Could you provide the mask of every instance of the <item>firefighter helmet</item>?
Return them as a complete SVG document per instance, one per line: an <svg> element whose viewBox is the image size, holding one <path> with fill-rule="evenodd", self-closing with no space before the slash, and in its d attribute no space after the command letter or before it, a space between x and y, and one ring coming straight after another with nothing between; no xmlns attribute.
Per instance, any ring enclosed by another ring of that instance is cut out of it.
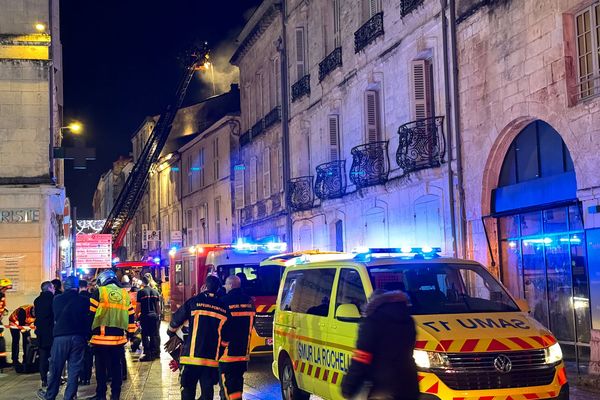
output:
<svg viewBox="0 0 600 400"><path fill-rule="evenodd" d="M6 288L11 289L12 287L12 282L10 279L6 279L0 279L0 289L2 288Z"/></svg>
<svg viewBox="0 0 600 400"><path fill-rule="evenodd" d="M97 278L97 282L98 286L105 286L112 283L117 284L118 284L118 279L115 273L115 272L110 269L108 269L99 274Z"/></svg>

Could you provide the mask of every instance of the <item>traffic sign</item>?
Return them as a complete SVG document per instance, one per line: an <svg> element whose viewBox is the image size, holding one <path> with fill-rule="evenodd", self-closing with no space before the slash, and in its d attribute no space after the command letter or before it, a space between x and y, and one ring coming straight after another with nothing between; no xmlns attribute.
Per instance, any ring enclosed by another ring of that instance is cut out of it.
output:
<svg viewBox="0 0 600 400"><path fill-rule="evenodd" d="M77 268L110 268L112 259L112 234L78 234L76 237L76 260Z"/></svg>

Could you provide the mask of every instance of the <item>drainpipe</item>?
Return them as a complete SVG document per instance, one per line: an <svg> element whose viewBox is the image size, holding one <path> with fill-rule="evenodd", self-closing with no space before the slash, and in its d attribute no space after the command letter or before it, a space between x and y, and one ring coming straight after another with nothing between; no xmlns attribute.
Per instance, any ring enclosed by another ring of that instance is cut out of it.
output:
<svg viewBox="0 0 600 400"><path fill-rule="evenodd" d="M447 168L451 227L452 235L452 249L454 258L458 256L457 235L457 229L455 203L454 182L454 173L452 168L453 154L453 136L452 138L453 125L450 124L450 119L455 120L452 115L451 98L448 46L448 22L446 16L447 4L447 0L440 0L442 10L441 15L443 50L444 93L445 97L446 130L447 154ZM452 8L450 12L452 15Z"/></svg>
<svg viewBox="0 0 600 400"><path fill-rule="evenodd" d="M463 174L462 153L462 145L460 125L460 105L459 101L458 74L457 40L456 31L456 7L455 0L449 0L450 12L450 37L452 64L453 100L453 127L456 137L456 158L457 166L459 214L459 222L460 244L461 256L466 258L467 254L466 243L466 215Z"/></svg>
<svg viewBox="0 0 600 400"><path fill-rule="evenodd" d="M287 34L286 25L287 5L286 0L281 0L281 9L280 9L282 20L282 35L278 45L278 50L280 54L281 80L281 108L282 144L284 197L286 212L286 241L290 249L293 250L293 231L291 215L291 209L288 201L289 185L289 180L291 179L290 156L289 144L290 140L289 135L289 105L288 90L289 84L288 80L287 57Z"/></svg>

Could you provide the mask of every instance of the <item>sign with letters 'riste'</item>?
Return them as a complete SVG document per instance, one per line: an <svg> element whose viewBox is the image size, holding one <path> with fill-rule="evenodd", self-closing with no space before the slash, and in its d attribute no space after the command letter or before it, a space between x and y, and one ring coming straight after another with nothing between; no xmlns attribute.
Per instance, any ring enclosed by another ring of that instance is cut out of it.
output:
<svg viewBox="0 0 600 400"><path fill-rule="evenodd" d="M0 209L0 224L14 224L31 223L35 223L39 222L40 218L40 209L30 208L23 209Z"/></svg>

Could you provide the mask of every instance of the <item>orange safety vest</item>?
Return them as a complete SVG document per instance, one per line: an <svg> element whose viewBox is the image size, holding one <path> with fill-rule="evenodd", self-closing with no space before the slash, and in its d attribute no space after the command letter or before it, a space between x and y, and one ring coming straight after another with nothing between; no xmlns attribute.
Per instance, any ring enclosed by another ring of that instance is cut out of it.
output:
<svg viewBox="0 0 600 400"><path fill-rule="evenodd" d="M34 326L35 318L33 315L33 305L24 305L14 310L9 317L9 327L12 329L19 329L23 331L36 328ZM25 311L25 325L21 326L19 322L18 314L21 309Z"/></svg>

